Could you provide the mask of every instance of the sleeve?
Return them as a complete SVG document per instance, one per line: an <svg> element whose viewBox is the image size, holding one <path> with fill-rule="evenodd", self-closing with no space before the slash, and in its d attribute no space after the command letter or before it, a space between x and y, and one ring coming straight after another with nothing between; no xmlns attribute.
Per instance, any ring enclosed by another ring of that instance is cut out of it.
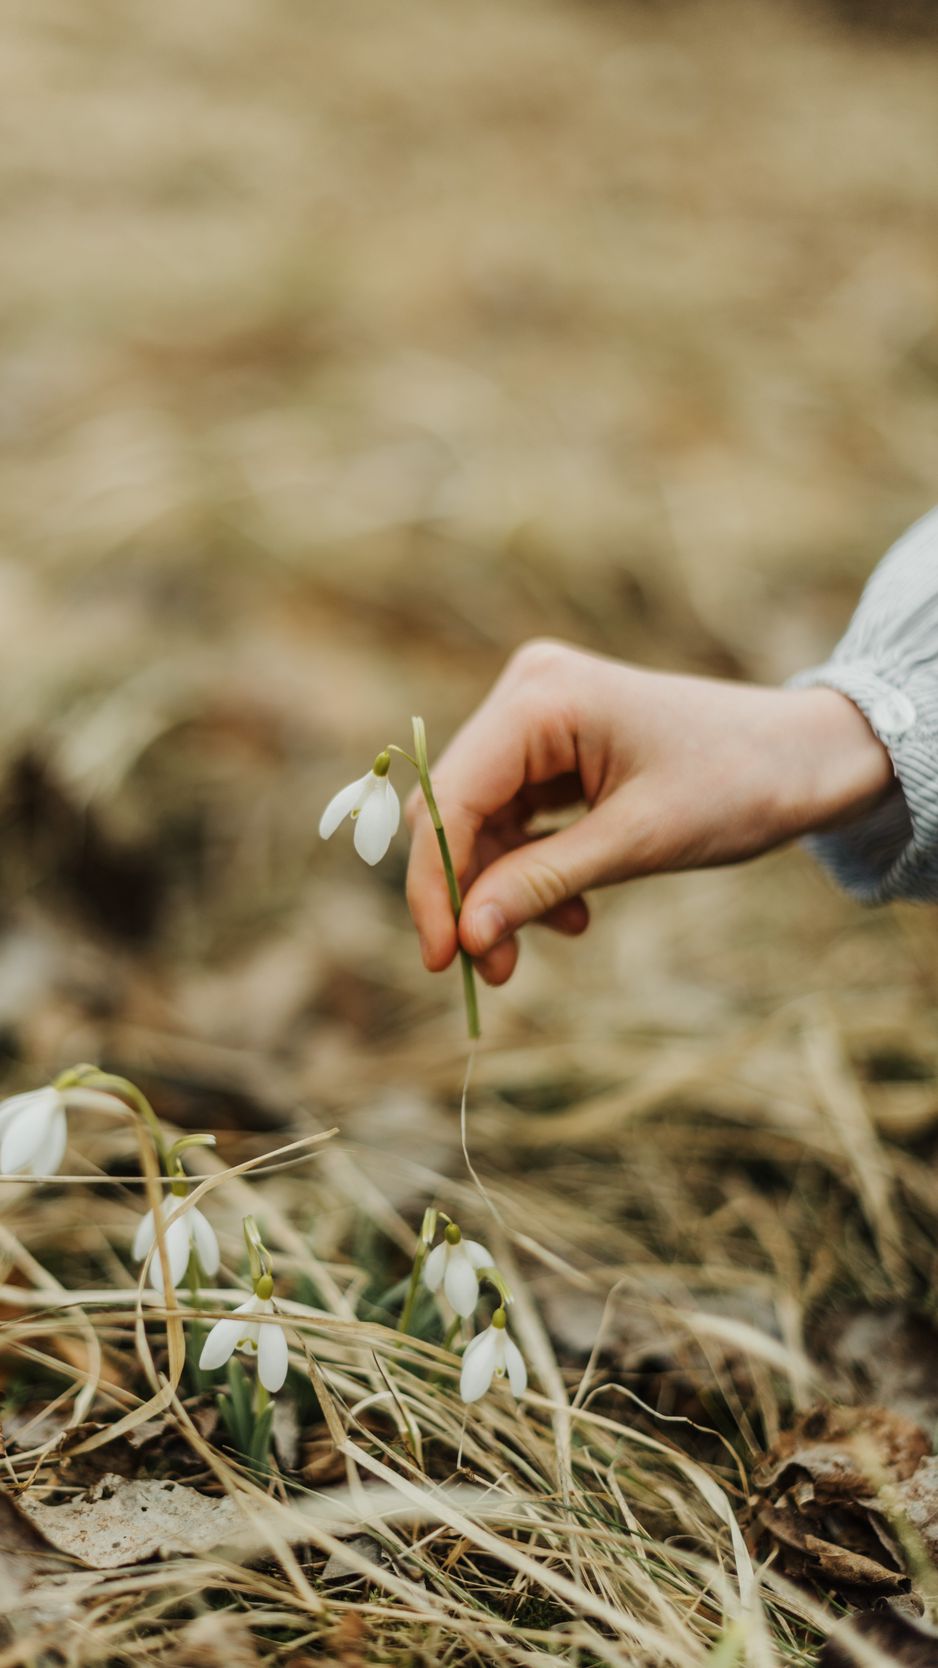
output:
<svg viewBox="0 0 938 1668"><path fill-rule="evenodd" d="M917 522L889 551L869 579L848 630L826 663L790 679L790 687L828 686L851 698L890 753L896 778L895 788L872 810L842 829L808 838L807 846L845 889L860 900L874 903L905 899L938 902L938 508Z"/></svg>

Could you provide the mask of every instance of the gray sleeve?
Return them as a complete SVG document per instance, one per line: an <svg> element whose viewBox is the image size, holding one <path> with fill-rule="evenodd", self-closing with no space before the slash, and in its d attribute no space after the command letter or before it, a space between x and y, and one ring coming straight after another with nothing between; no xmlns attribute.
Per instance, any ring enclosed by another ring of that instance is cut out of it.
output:
<svg viewBox="0 0 938 1668"><path fill-rule="evenodd" d="M897 785L875 809L838 831L811 837L806 843L846 890L867 903L905 899L938 902L938 512L936 508L915 524L887 553L869 580L847 632L826 663L790 679L791 687L829 686L855 702L891 755Z"/></svg>

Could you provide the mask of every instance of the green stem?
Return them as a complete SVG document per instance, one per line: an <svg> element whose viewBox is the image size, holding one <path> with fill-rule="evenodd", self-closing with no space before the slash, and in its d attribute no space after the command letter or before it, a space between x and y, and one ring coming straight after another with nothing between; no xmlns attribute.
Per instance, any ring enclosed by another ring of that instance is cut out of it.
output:
<svg viewBox="0 0 938 1668"><path fill-rule="evenodd" d="M415 1254L404 1303L397 1325L397 1331L404 1333L409 1331L421 1275L427 1252L427 1246L421 1241Z"/></svg>
<svg viewBox="0 0 938 1668"><path fill-rule="evenodd" d="M429 769L425 724L421 717L415 716L412 720L417 770L421 788L438 842L450 901L455 922L458 927L462 906L462 898L449 846L433 790ZM459 951L469 1039L476 1040L481 1035L473 962L460 944Z"/></svg>
<svg viewBox="0 0 938 1668"><path fill-rule="evenodd" d="M65 1090L72 1085L98 1089L112 1093L130 1103L132 1107L143 1119L150 1131L164 1174L170 1174L168 1150L161 1125L151 1105L141 1090L124 1077L102 1071L94 1065L81 1065L63 1074L57 1081L57 1085Z"/></svg>

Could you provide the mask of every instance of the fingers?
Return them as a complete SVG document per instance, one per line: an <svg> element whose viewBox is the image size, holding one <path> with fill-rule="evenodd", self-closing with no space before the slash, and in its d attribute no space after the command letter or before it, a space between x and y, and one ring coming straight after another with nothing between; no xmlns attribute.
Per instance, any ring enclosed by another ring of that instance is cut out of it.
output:
<svg viewBox="0 0 938 1668"><path fill-rule="evenodd" d="M478 836L487 820L503 812L528 782L531 724L530 709L501 697L483 705L458 735L433 770L434 789L457 875L463 877L474 861ZM411 797L406 808L413 835L407 880L407 900L419 935L425 965L434 972L448 966L455 953L457 940L436 837L422 797Z"/></svg>
<svg viewBox="0 0 938 1668"><path fill-rule="evenodd" d="M570 937L579 936L588 929L590 921L590 912L586 900L579 896L574 896L537 919L538 924L546 926L558 933Z"/></svg>
<svg viewBox="0 0 938 1668"><path fill-rule="evenodd" d="M475 964L480 975L488 985L497 986L504 984L511 976L518 961L519 949L517 939L512 936L497 945L486 955L479 958Z"/></svg>
<svg viewBox="0 0 938 1668"><path fill-rule="evenodd" d="M585 930L590 916L580 892L607 879L611 829L608 808L602 805L562 831L510 851L482 871L466 894L460 922L460 942L472 957L488 955L527 922L539 920L571 935Z"/></svg>

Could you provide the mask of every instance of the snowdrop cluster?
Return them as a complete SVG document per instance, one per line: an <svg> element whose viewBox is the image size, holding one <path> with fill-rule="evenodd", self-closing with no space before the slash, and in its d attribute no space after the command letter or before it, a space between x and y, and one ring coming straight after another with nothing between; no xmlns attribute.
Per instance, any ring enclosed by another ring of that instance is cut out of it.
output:
<svg viewBox="0 0 938 1668"><path fill-rule="evenodd" d="M478 1302L480 1272L495 1285L503 1299L493 1316L490 1325L471 1340L464 1353L460 1381L460 1394L465 1403L470 1404L480 1399L489 1389L494 1380L506 1377L516 1399L522 1395L527 1385L526 1367L520 1351L508 1336L505 1304L507 1293L489 1252L480 1242L464 1239L457 1223L448 1222L442 1241L429 1252L423 1266L423 1282L432 1293L441 1291L458 1317L465 1319L472 1315Z"/></svg>

